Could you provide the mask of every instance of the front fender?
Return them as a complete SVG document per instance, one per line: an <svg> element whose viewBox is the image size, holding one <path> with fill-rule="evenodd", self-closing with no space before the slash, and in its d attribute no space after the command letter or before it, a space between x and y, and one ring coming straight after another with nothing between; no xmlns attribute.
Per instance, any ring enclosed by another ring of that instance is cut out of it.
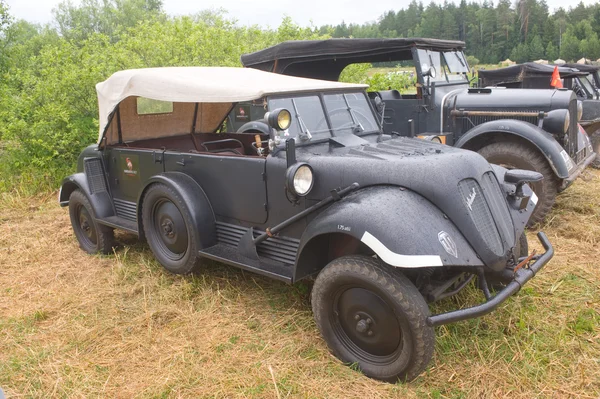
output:
<svg viewBox="0 0 600 399"><path fill-rule="evenodd" d="M393 186L375 186L360 190L337 202L318 215L309 224L300 240L295 280L316 272L314 261L314 254L310 254L310 243L325 235L342 233L353 237L369 248L381 259L389 265L400 268L416 268L450 266L483 266L483 264L456 226L434 205L422 196L410 190Z"/></svg>
<svg viewBox="0 0 600 399"><path fill-rule="evenodd" d="M555 139L552 135L537 126L527 122L516 120L505 119L487 122L479 125L470 130L459 138L454 146L462 148L468 148L475 138L481 138L487 135L499 134L517 137L524 139L539 149L548 161L551 167L558 178L563 179L568 178L571 171L574 167L574 163L567 153Z"/></svg>
<svg viewBox="0 0 600 399"><path fill-rule="evenodd" d="M201 249L209 247L216 244L217 240L216 235L216 228L214 211L204 191L197 182L188 175L180 172L167 172L151 177L141 192L137 202L138 222L138 231L143 232L142 219L141 212L145 194L149 186L156 183L160 183L166 185L177 192L189 209L192 219L192 224L197 232L198 248Z"/></svg>

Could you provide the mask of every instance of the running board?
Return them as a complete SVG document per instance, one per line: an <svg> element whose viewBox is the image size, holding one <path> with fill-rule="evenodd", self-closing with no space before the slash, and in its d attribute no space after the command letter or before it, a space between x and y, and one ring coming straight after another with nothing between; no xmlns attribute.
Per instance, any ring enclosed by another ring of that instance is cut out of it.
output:
<svg viewBox="0 0 600 399"><path fill-rule="evenodd" d="M121 218L117 216L112 216L102 219L96 219L97 223L110 227L120 229L137 234L138 234L138 228L137 223L132 221Z"/></svg>
<svg viewBox="0 0 600 399"><path fill-rule="evenodd" d="M292 280L293 266L286 266L285 264L273 261L268 261L253 259L241 255L236 247L223 244L219 244L199 251L199 256L227 264L249 271L272 278L291 284Z"/></svg>

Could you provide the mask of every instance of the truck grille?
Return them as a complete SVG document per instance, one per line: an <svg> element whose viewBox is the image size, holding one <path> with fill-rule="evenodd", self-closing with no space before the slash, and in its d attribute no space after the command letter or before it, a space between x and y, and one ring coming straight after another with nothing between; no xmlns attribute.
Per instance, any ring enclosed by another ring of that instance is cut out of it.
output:
<svg viewBox="0 0 600 399"><path fill-rule="evenodd" d="M486 244L494 254L500 256L505 253L498 228L493 218L492 213L481 188L478 182L474 179L469 178L459 182L458 187L463 199L464 205L476 228L481 235ZM492 195L488 195L490 198Z"/></svg>
<svg viewBox="0 0 600 399"><path fill-rule="evenodd" d="M538 121L538 117L519 117L509 116L511 117L503 116L469 116L467 117L462 117L462 124L459 124L460 128L462 129L461 132L466 132L474 127L489 121L499 120L504 119L519 120L531 123L537 125ZM538 112L539 110L508 109L502 108L501 111L510 112ZM489 111L489 109L485 110L480 110L470 109L467 111Z"/></svg>

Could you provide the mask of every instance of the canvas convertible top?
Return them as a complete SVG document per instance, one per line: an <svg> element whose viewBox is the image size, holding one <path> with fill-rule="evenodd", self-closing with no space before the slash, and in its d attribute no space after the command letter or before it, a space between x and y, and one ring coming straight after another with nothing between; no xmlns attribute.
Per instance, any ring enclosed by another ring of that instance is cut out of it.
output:
<svg viewBox="0 0 600 399"><path fill-rule="evenodd" d="M412 56L411 50L415 47L439 51L464 50L465 42L424 38L364 39L339 38L335 39L300 41L288 41L253 53L241 55L241 61L244 66L262 70L296 76L311 77L317 77L329 80L337 80L340 73L347 65L357 63L364 63L411 60Z"/></svg>
<svg viewBox="0 0 600 399"><path fill-rule="evenodd" d="M589 73L593 73L599 70L600 70L600 66L586 64L567 63L559 65L560 67L564 67L577 69L580 71Z"/></svg>
<svg viewBox="0 0 600 399"><path fill-rule="evenodd" d="M362 84L352 84L291 77L250 69L226 67L166 67L126 70L117 72L104 81L96 85L99 107L99 141L100 141L113 113L122 100L134 96L164 101L188 103L233 103L258 99L271 94L351 89L363 89L369 86Z"/></svg>
<svg viewBox="0 0 600 399"><path fill-rule="evenodd" d="M478 70L479 78L481 79L484 86L517 82L522 82L524 78L534 78L547 77L549 80L554 70L554 65L546 65L529 62L527 63L491 70ZM572 68L559 67L559 71L561 78L569 78L577 76L584 76L588 74L588 72L581 72Z"/></svg>

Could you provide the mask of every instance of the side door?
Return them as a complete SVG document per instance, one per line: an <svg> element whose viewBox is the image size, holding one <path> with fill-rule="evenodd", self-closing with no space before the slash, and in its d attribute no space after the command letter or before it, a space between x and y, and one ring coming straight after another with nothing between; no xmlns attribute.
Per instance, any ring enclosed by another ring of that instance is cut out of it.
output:
<svg viewBox="0 0 600 399"><path fill-rule="evenodd" d="M107 172L109 185L116 213L116 215L125 219L132 221L137 221L137 201L143 186L143 182L146 182L150 177L163 172L163 150L144 149L121 147L113 147L106 150L105 161Z"/></svg>
<svg viewBox="0 0 600 399"><path fill-rule="evenodd" d="M266 223L268 217L265 166L266 161L264 157L246 156L232 156L213 154L194 154L171 151L166 151L164 155L166 172L176 171L185 173L190 176L202 187L210 202L216 215L226 218L250 223L254 225L261 225Z"/></svg>

